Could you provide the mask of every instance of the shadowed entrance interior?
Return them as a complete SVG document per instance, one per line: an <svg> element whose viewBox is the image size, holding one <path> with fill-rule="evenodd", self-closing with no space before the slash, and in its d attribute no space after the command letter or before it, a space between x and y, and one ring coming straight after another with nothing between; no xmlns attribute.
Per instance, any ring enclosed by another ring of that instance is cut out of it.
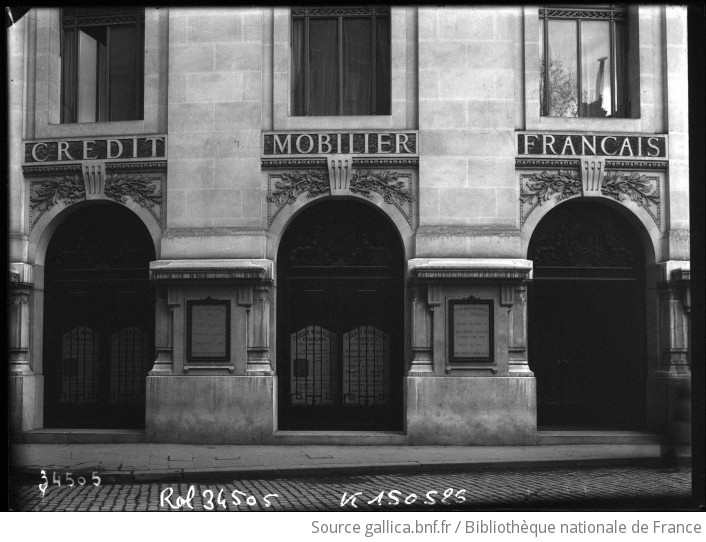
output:
<svg viewBox="0 0 706 542"><path fill-rule="evenodd" d="M318 204L299 215L285 232L278 254L278 327L279 429L303 430L398 430L402 429L403 309L403 252L397 232L385 216L371 206L353 201L338 201Z"/></svg>
<svg viewBox="0 0 706 542"><path fill-rule="evenodd" d="M642 429L645 422L645 298L644 257L640 241L630 224L614 211L600 204L583 202L566 202L550 212L540 223L532 237L528 257L534 261L534 279L529 292L529 362L537 380L538 425L542 426L614 429Z"/></svg>
<svg viewBox="0 0 706 542"><path fill-rule="evenodd" d="M129 210L115 204L94 204L69 216L57 229L49 244L45 262L45 322L44 327L45 427L86 428L144 428L146 375L154 360L153 332L154 326L154 294L148 279L148 267L155 254L151 237L141 221Z"/></svg>

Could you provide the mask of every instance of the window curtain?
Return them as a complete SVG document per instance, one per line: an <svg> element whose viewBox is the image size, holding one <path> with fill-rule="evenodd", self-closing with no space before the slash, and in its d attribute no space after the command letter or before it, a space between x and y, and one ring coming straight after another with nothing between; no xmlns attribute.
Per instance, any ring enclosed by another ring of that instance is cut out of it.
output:
<svg viewBox="0 0 706 542"><path fill-rule="evenodd" d="M317 116L334 115L340 114L338 107L339 97L339 92L337 32L338 23L336 19L320 18L309 20L309 56L308 60L309 76L308 86L309 92L308 114Z"/></svg>
<svg viewBox="0 0 706 542"><path fill-rule="evenodd" d="M304 115L308 112L306 110L305 89L305 70L304 65L305 59L305 55L304 51L305 45L304 19L293 19L292 24L292 45L291 47L293 84L292 95L292 115Z"/></svg>
<svg viewBox="0 0 706 542"><path fill-rule="evenodd" d="M390 22L388 17L378 17L376 20L376 100L374 113L380 115L387 115L391 114L391 78L390 59L391 55L390 46Z"/></svg>
<svg viewBox="0 0 706 542"><path fill-rule="evenodd" d="M61 123L76 122L77 114L77 90L76 86L78 50L77 41L77 30L75 29L64 29L62 43L62 96Z"/></svg>
<svg viewBox="0 0 706 542"><path fill-rule="evenodd" d="M373 66L372 43L372 18L345 18L343 22L343 75L344 79L343 92L343 115L367 115L372 114L372 70Z"/></svg>
<svg viewBox="0 0 706 542"><path fill-rule="evenodd" d="M106 88L109 84L109 92L101 96L109 96L110 102L110 119L105 120L117 121L141 118L141 111L137 111L138 97L138 92L142 92L141 64L138 56L140 45L137 25L116 25L109 28L110 38L109 60L107 64L110 73L105 73L101 79ZM105 108L107 114L108 107Z"/></svg>

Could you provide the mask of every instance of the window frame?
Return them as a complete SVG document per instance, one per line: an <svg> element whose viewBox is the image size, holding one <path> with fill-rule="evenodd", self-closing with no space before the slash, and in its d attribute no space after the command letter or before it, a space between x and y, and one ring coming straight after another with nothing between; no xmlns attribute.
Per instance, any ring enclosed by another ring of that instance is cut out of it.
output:
<svg viewBox="0 0 706 542"><path fill-rule="evenodd" d="M629 61L629 19L627 5L611 5L602 7L569 8L565 7L540 7L538 11L539 19L542 23L542 42L543 46L540 59L543 69L540 78L540 84L543 91L540 95L540 118L621 119L631 118L631 110L628 67ZM549 20L570 20L576 23L577 95L579 105L576 117L560 117L549 114L547 110L549 106L549 96L548 73L546 61L549 47L548 24ZM609 21L610 42L609 46L611 62L611 113L605 117L580 115L581 110L582 76L582 42L581 25L582 21ZM625 67L624 72L619 76L623 78L621 98L623 114L616 115L616 105L618 101L618 78L616 56L616 21L624 24L624 36L623 55Z"/></svg>
<svg viewBox="0 0 706 542"><path fill-rule="evenodd" d="M145 91L145 7L131 7L127 8L100 8L106 10L103 14L95 13L97 8L85 8L86 14L69 14L66 10L79 8L62 8L61 12L60 51L61 64L60 103L60 124L84 124L108 122L144 121ZM109 76L105 96L101 96L100 86L96 91L96 115L93 121L78 121L78 102L79 54L78 45L75 50L73 81L75 87L73 99L75 103L70 119L66 118L66 103L67 83L64 75L68 71L65 67L66 41L65 31L72 30L76 32L75 42L78 43L78 32L81 28L90 27L106 27L107 31L106 57L107 57L105 70L109 75L110 49L110 26L133 25L137 28L138 42L136 48L138 52L136 60L135 72L137 76L136 81L136 101L135 105L136 113L135 118L129 119L111 120L110 115L110 83ZM108 119L100 118L101 101L108 101L107 111Z"/></svg>
<svg viewBox="0 0 706 542"><path fill-rule="evenodd" d="M293 66L295 57L299 52L294 50L294 21L301 18L304 22L304 103L304 112L294 112L295 79L293 67L291 71L290 88L291 117L343 117L348 116L355 117L370 116L377 117L392 115L392 31L391 10L389 6L358 6L356 7L310 7L292 8L290 14L290 34L289 39L290 65ZM311 18L335 18L337 26L337 36L336 55L338 83L337 110L336 114L318 115L310 113L310 95L309 78L310 68L308 59L310 46L309 39L309 22ZM345 76L343 62L343 22L344 18L369 18L371 22L371 113L355 114L344 113L344 84ZM387 111L382 113L376 112L378 87L377 76L377 41L376 22L378 17L386 17L388 22L388 35L390 42L387 49L388 61L388 82L387 80L388 98Z"/></svg>

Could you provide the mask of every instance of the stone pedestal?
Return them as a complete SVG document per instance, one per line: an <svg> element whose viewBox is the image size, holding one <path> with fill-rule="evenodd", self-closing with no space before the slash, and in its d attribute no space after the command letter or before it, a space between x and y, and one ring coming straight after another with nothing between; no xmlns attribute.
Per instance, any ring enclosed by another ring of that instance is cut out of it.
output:
<svg viewBox="0 0 706 542"><path fill-rule="evenodd" d="M32 278L32 266L22 263L10 263L9 276L8 301L8 328L9 364L8 371L10 376L32 375L32 370L30 364L30 298L33 289Z"/></svg>
<svg viewBox="0 0 706 542"><path fill-rule="evenodd" d="M200 444L271 444L275 425L276 376L235 376L223 375L205 376L191 375L185 376L148 376L146 394L146 438L148 442L158 442Z"/></svg>
<svg viewBox="0 0 706 542"><path fill-rule="evenodd" d="M408 370L406 391L407 429L410 444L507 445L536 444L536 395L534 374L529 369L527 355L527 304L526 285L531 276L532 262L525 260L503 259L414 259L409 261L412 290L412 359Z"/></svg>
<svg viewBox="0 0 706 542"><path fill-rule="evenodd" d="M146 402L146 437L149 442L205 443L220 444L271 444L276 418L274 402L276 385L270 357L271 319L270 302L273 262L266 260L223 259L219 260L163 260L150 263L150 276L158 286L156 329L157 360L147 379ZM196 348L196 307L220 307L210 313L214 323L201 321L199 333L205 342ZM210 329L218 329L212 340ZM193 311L190 329L189 308Z"/></svg>
<svg viewBox="0 0 706 542"><path fill-rule="evenodd" d="M659 364L655 373L648 378L648 397L651 397L648 416L651 430L662 433L670 443L676 445L691 443L691 396L690 319L691 298L690 293L690 271L689 262L681 261L668 261L658 265L661 279L658 283L659 309Z"/></svg>
<svg viewBox="0 0 706 542"><path fill-rule="evenodd" d="M407 424L408 444L414 445L536 445L536 394L535 379L526 377L500 377L492 376L458 377L408 376L406 384Z"/></svg>

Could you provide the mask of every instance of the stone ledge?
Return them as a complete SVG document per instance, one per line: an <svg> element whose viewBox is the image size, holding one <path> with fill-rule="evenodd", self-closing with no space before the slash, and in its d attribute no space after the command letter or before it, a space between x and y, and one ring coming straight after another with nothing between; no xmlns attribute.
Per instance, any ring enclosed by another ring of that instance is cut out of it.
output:
<svg viewBox="0 0 706 542"><path fill-rule="evenodd" d="M433 279L437 280L460 279L528 280L532 278L533 261L521 259L431 259L417 258L408 261L408 268L411 275L418 279Z"/></svg>
<svg viewBox="0 0 706 542"><path fill-rule="evenodd" d="M33 280L32 265L21 262L13 262L9 264L9 282L17 284L32 284Z"/></svg>
<svg viewBox="0 0 706 542"><path fill-rule="evenodd" d="M272 280L274 263L270 260L264 259L247 260L243 259L226 259L208 260L197 259L193 260L158 260L150 263L150 280L190 281L217 280L232 280L261 281Z"/></svg>
<svg viewBox="0 0 706 542"><path fill-rule="evenodd" d="M690 261L670 260L657 264L659 271L659 281L668 281L674 279L675 272L680 271L685 271L688 275L690 271Z"/></svg>

